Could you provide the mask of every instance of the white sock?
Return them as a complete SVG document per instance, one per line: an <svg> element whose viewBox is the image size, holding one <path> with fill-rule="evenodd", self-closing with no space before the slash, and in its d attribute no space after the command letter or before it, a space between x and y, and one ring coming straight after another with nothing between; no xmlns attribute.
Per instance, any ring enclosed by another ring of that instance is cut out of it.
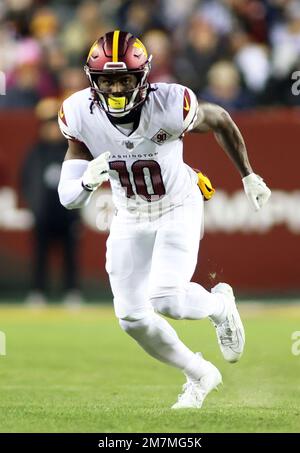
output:
<svg viewBox="0 0 300 453"><path fill-rule="evenodd" d="M206 361L202 356L200 353L196 353L192 359L184 370L184 373L189 381L196 381L200 379L206 372L212 370L209 366L210 362Z"/></svg>
<svg viewBox="0 0 300 453"><path fill-rule="evenodd" d="M225 320L227 312L227 305L226 300L224 295L222 294L215 293L214 296L216 297L217 301L215 308L215 311L209 316L214 323L218 325L219 324Z"/></svg>

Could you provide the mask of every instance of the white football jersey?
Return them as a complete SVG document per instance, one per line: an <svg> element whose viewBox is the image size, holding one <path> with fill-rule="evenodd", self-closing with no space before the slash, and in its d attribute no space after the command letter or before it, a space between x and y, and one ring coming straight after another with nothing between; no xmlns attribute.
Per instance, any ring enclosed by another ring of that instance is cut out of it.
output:
<svg viewBox="0 0 300 453"><path fill-rule="evenodd" d="M159 200L167 205L179 203L190 194L197 181L196 172L183 162L183 146L182 137L184 132L192 129L196 116L198 103L195 95L189 88L176 84L157 83L151 86L156 90L150 92L141 110L141 115L139 125L129 136L123 133L111 123L105 112L96 105L91 109L90 88L77 92L65 100L59 113L59 125L64 136L68 139L84 143L94 158L107 151L111 153L109 161L110 169L109 174L114 202L117 208L125 207L130 208L145 208L151 203L152 209Z"/></svg>

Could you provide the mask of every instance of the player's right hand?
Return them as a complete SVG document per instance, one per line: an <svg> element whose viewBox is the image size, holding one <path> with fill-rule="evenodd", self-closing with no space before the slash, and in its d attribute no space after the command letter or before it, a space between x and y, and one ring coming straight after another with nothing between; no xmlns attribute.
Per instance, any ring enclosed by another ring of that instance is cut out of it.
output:
<svg viewBox="0 0 300 453"><path fill-rule="evenodd" d="M82 183L85 188L89 190L94 190L98 187L102 185L103 182L108 181L109 177L108 171L109 167L108 160L110 156L110 152L106 152L89 162L88 166L83 175Z"/></svg>

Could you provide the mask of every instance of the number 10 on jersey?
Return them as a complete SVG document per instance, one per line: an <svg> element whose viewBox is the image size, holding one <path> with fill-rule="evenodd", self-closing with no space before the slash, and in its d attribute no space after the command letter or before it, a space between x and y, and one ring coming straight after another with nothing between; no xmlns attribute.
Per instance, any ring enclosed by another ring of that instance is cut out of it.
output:
<svg viewBox="0 0 300 453"><path fill-rule="evenodd" d="M125 161L119 160L117 161L109 162L110 169L118 172L121 186L125 189L128 198L132 198L138 195L145 200L149 202L156 201L163 197L166 192L161 173L160 165L155 160L139 160L134 162L131 166L130 172L131 172L134 185L131 183L130 174L127 168Z"/></svg>

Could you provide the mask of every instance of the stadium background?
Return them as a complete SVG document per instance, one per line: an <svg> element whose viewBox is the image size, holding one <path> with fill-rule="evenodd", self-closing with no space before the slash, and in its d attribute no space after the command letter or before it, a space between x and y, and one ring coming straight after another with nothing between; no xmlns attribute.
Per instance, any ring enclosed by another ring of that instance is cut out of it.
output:
<svg viewBox="0 0 300 453"><path fill-rule="evenodd" d="M260 214L252 213L241 193L242 188L239 175L209 134L186 137L185 160L195 167L200 168L210 176L217 190L216 198L206 204L206 232L195 277L208 287L217 279L231 282L240 295L298 295L300 290L299 250L300 215L299 211L298 136L300 117L300 96L293 94L292 85L298 81L292 74L300 68L300 7L298 1L248 1L202 1L190 0L185 2L164 0L139 2L135 1L59 1L6 0L0 4L1 36L1 69L6 77L6 95L0 96L1 151L0 170L0 241L2 297L24 297L30 286L30 263L32 259L31 229L33 220L20 189L20 171L29 148L36 141L38 126L34 108L41 99L51 97L61 99L87 85L82 68L88 48L97 36L111 29L119 27L140 35L154 57L151 81L177 82L190 86L200 98L219 103L229 110L243 132L254 169L263 176L273 191L273 198ZM84 214L80 247L80 265L81 285L86 296L98 298L108 294L108 283L104 268L106 232L96 227L97 206L93 217L90 210ZM59 283L62 262L54 249L51 272Z"/></svg>

